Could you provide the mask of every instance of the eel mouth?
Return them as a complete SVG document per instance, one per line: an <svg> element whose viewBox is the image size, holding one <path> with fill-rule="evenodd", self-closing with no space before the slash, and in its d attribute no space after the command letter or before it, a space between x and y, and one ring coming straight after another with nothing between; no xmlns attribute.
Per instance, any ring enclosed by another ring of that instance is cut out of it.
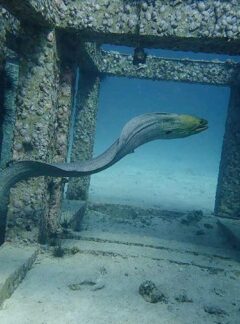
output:
<svg viewBox="0 0 240 324"><path fill-rule="evenodd" d="M204 130L208 129L208 121L204 119L201 119L200 123L196 128L195 130L198 132L204 131Z"/></svg>

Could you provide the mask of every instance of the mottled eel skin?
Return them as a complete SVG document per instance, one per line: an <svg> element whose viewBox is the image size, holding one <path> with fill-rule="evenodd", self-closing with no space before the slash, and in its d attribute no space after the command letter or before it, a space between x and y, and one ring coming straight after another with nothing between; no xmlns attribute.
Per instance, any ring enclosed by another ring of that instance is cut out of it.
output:
<svg viewBox="0 0 240 324"><path fill-rule="evenodd" d="M33 177L45 176L58 177L75 177L93 174L101 171L111 166L128 154L133 152L139 146L151 141L159 139L170 139L181 138L195 134L207 129L207 121L197 117L189 115L182 115L156 112L140 115L130 120L123 128L119 137L105 152L93 159L86 161L82 161L71 163L47 163L36 161L23 161L17 162L5 169L0 174L0 232L5 230L9 192L10 188L18 182Z"/></svg>

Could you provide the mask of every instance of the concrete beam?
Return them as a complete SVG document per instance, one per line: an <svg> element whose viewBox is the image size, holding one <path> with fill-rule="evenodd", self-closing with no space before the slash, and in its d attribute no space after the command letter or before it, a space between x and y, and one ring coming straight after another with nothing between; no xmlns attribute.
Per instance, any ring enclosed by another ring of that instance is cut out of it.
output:
<svg viewBox="0 0 240 324"><path fill-rule="evenodd" d="M119 76L131 78L135 78L157 80L164 80L184 82L219 85L230 85L236 83L237 74L240 69L240 64L230 61L225 62L215 61L192 60L188 59L167 59L158 57L148 56L145 64L133 65L133 57L130 55L126 55L115 52L108 52L101 50L93 44L89 43L85 43L85 55L90 57L92 64L92 69L104 74L112 76Z"/></svg>
<svg viewBox="0 0 240 324"><path fill-rule="evenodd" d="M240 54L240 13L238 1L234 0L226 1L217 1L213 0L199 1L190 0L186 1L175 0L169 1L162 0L134 2L123 0L114 0L85 1L79 0L73 1L65 5L63 1L43 0L39 1L29 0L24 0L20 2L16 0L0 0L3 5L12 13L22 20L46 26L50 25L60 29L65 29L72 33L79 34L80 39L85 39L102 43L121 44L135 47L139 42L144 47L167 48L181 50L236 54Z"/></svg>
<svg viewBox="0 0 240 324"><path fill-rule="evenodd" d="M55 25L55 18L59 16L57 9L55 5L55 1L49 0L37 0L39 1L31 0L20 0L22 1L14 0L0 0L0 5L1 5L21 21L46 27L50 27Z"/></svg>

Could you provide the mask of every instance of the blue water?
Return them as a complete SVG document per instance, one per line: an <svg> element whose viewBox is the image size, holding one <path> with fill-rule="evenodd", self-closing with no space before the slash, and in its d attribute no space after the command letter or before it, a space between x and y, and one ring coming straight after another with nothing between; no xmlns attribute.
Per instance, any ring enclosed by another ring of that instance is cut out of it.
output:
<svg viewBox="0 0 240 324"><path fill-rule="evenodd" d="M139 149L148 152L153 150L157 150L159 155L164 156L168 153L168 159L180 158L195 159L198 167L203 167L203 163L209 171L214 171L218 165L226 115L229 93L228 87L222 87L195 85L182 83L142 80L120 78L110 77L101 86L99 109L95 147L95 154L99 154L104 149L108 147L119 135L122 127L129 119L139 114L156 111L182 113L192 114L207 119L209 123L209 128L207 131L194 136L182 139L152 142ZM202 154L207 154L207 159L202 159Z"/></svg>
<svg viewBox="0 0 240 324"><path fill-rule="evenodd" d="M110 200L114 198L115 202L121 202L124 190L128 187L135 192L136 203L144 200L147 205L158 205L159 200L164 207L164 198L171 206L171 200L176 210L176 196L179 196L177 200L181 206L213 210L223 136L229 97L229 88L220 86L209 86L194 84L133 79L113 77L107 77L101 84L94 155L98 155L110 145L118 137L123 126L128 120L139 114L156 111L193 114L208 120L210 129L202 133L183 139L155 141L147 144L137 149L134 155L128 156L116 166L109 170L92 177L91 191L93 198L97 200L104 196ZM143 187L150 197L151 188L157 190L155 182L165 182L166 187L161 197L156 197L154 201L149 198L143 197ZM134 188L133 183L137 176L133 177L135 172L137 175L140 171L142 176ZM166 182L166 176L173 177L176 185ZM184 53L185 57L195 58L196 54ZM168 51L164 51L171 53L171 57L178 57L179 53ZM202 56L198 53L198 59L206 59L208 55ZM118 50L118 47L104 47L110 49ZM217 55L223 60L229 57ZM199 187L199 200L196 191ZM130 48L125 48L125 52L129 52ZM117 179L121 176L121 184ZM131 204L131 198L127 202ZM171 187L175 187L175 192ZM183 58L183 53L180 53Z"/></svg>

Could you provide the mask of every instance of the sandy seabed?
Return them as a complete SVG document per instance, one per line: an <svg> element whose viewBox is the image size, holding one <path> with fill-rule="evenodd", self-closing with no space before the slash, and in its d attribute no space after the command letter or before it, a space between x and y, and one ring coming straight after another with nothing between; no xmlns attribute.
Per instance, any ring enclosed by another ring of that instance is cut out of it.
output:
<svg viewBox="0 0 240 324"><path fill-rule="evenodd" d="M131 163L127 159L120 162L109 169L97 174L93 175L91 179L90 194L90 200L95 202L127 204L139 206L145 208L153 207L171 210L178 210L183 211L193 209L200 209L208 213L213 211L214 205L217 178L215 174L207 174L206 172L199 170L196 171L190 164L185 167L179 166L171 162L164 161L153 164L151 160L140 160L140 163L132 163L138 161L133 157Z"/></svg>

